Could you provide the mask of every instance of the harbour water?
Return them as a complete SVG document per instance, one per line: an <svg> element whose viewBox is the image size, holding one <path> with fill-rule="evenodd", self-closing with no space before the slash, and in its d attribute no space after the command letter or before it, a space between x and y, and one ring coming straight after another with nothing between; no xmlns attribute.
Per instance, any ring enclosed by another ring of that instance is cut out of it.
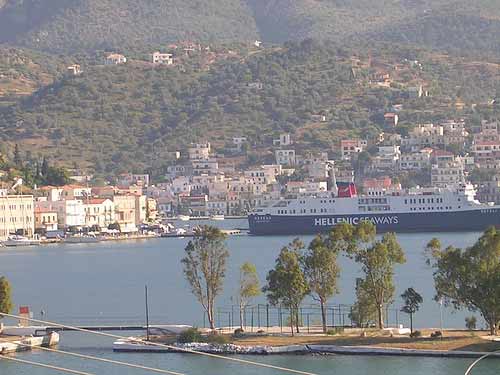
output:
<svg viewBox="0 0 500 375"><path fill-rule="evenodd" d="M44 310L44 319L75 324L93 324L144 323L143 285L148 285L150 294L151 323L203 325L203 314L184 280L180 262L188 239L159 239L111 242L91 244L56 245L28 248L0 249L0 274L7 276L13 285L14 301L16 305L29 305L36 317ZM251 357L256 360L313 372L319 374L434 374L462 374L470 360L452 359L328 356L281 356L277 357ZM478 237L480 233L404 234L398 236L406 254L407 263L396 269L397 296L410 285L423 294L424 304L415 317L415 326L441 327L440 305L433 300L434 294L432 271L425 263L423 252L426 243L433 237L438 237L444 245L465 246L472 244ZM62 333L61 349L175 370L187 374L234 374L237 369L240 374L273 374L278 372L226 363L216 360L176 354L120 354L111 352L111 340L73 333ZM252 237L243 235L230 237L227 242L230 254L224 292L218 300L218 306L230 306L237 289L238 268L245 261L255 262L262 283L281 247L291 241L294 237ZM22 358L74 368L97 374L144 374L138 370L129 370L42 352L19 354ZM354 283L359 274L359 267L349 259L341 258L340 294L331 301L336 304L352 304L354 300ZM48 374L53 372L0 361L0 375ZM456 312L443 308L443 327L464 327L464 319L470 312ZM483 364L479 374L500 374L500 361L488 361ZM246 221L226 221L215 223L227 228L246 227ZM265 303L264 296L255 302ZM302 237L306 243L313 237Z"/></svg>

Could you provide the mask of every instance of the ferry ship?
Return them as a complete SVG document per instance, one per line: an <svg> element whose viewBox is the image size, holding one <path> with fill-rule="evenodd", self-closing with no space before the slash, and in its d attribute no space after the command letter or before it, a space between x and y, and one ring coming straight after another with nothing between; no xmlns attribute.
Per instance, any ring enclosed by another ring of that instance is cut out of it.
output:
<svg viewBox="0 0 500 375"><path fill-rule="evenodd" d="M392 232L441 232L464 231L481 231L491 226L500 226L500 205L483 204L476 200L474 187L468 183L449 188L416 188L405 190L371 190L365 195L358 195L354 183L335 184L336 189L311 196L297 196L290 198L283 198L277 201L270 201L265 205L257 208L248 215L250 235L284 235L315 234L329 232L336 224L345 222L355 225L363 221L371 221L376 227L377 233Z"/></svg>

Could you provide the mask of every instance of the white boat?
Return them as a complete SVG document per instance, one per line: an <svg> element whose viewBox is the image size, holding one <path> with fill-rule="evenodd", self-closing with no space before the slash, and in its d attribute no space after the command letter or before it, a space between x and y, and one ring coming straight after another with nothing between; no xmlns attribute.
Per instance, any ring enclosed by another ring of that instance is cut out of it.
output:
<svg viewBox="0 0 500 375"><path fill-rule="evenodd" d="M18 235L12 235L7 238L7 240L3 242L3 246L4 245L8 247L27 246L35 246L40 244L40 240L30 239L24 236Z"/></svg>
<svg viewBox="0 0 500 375"><path fill-rule="evenodd" d="M118 352L139 352L160 353L171 352L172 350L163 346L155 345L149 342L132 337L128 337L130 338L119 339L113 343L113 351Z"/></svg>
<svg viewBox="0 0 500 375"><path fill-rule="evenodd" d="M56 346L59 342L60 337L58 333L54 332L50 332L39 336L24 336L19 338L19 340L7 341L0 342L0 351L2 354L6 353L10 353L26 351L30 350L37 347L51 347Z"/></svg>
<svg viewBox="0 0 500 375"><path fill-rule="evenodd" d="M212 214L211 219L217 221L221 221L225 219L225 216L223 215L213 215Z"/></svg>
<svg viewBox="0 0 500 375"><path fill-rule="evenodd" d="M183 221L189 221L191 219L189 215L179 215L178 218L178 220Z"/></svg>
<svg viewBox="0 0 500 375"><path fill-rule="evenodd" d="M68 237L64 238L64 242L69 243L96 243L101 241L101 238L94 235L75 235Z"/></svg>

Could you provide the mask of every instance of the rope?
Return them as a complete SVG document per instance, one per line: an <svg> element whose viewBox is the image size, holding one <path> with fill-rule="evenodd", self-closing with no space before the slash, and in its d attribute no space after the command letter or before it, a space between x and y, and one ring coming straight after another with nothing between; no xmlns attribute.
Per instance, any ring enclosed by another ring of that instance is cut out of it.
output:
<svg viewBox="0 0 500 375"><path fill-rule="evenodd" d="M49 365L41 363L24 360L18 359L19 358L8 357L4 355L0 355L0 358L6 360L29 365L58 371L72 374L81 375L93 375L93 374L70 369L56 366Z"/></svg>
<svg viewBox="0 0 500 375"><path fill-rule="evenodd" d="M500 353L500 350L496 350L485 354L479 358L474 361L467 369L464 375L469 375L474 367L481 361L486 358L496 353Z"/></svg>
<svg viewBox="0 0 500 375"><path fill-rule="evenodd" d="M111 364L134 368L163 374L176 375L184 375L184 374L172 371L160 369L139 365L118 361L102 358L85 355L53 349L44 347L37 347L37 350L40 350L60 354L64 355L71 356L83 359L87 359ZM31 346L24 344L20 344L23 346L29 347Z"/></svg>
<svg viewBox="0 0 500 375"><path fill-rule="evenodd" d="M204 356L219 359L236 363L250 365L301 375L317 375L313 373L277 366L257 362L235 358L188 349L177 347L169 345L151 342L138 338L133 341L146 343L150 345L167 348L172 350ZM0 313L3 316L18 319L24 319L29 321L54 327L55 328L65 328L76 331L93 334L116 339L125 339L128 337L93 331L80 328L74 326L64 325L53 322L21 317L16 315L4 313Z"/></svg>

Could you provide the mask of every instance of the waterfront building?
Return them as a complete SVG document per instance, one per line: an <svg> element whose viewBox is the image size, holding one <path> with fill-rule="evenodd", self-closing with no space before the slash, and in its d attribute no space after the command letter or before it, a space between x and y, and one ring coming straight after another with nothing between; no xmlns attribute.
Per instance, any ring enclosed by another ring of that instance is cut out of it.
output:
<svg viewBox="0 0 500 375"><path fill-rule="evenodd" d="M137 232L136 217L141 215L136 215L136 196L132 194L126 194L122 195L116 195L112 197L115 207L115 223L119 224L121 232L126 233Z"/></svg>
<svg viewBox="0 0 500 375"><path fill-rule="evenodd" d="M149 222L153 222L157 220L158 216L158 207L157 200L153 198L146 198L147 216L147 221Z"/></svg>
<svg viewBox="0 0 500 375"><path fill-rule="evenodd" d="M115 205L111 199L107 198L93 198L88 200L84 202L85 218L85 224L87 227L98 226L103 229L108 227L111 224L115 222Z"/></svg>
<svg viewBox="0 0 500 375"><path fill-rule="evenodd" d="M135 195L135 224L137 227L146 222L148 217L148 212L147 197L144 195Z"/></svg>
<svg viewBox="0 0 500 375"><path fill-rule="evenodd" d="M58 231L58 214L56 210L51 210L49 209L45 210L40 207L35 207L34 216L35 214L35 230L37 231L41 230L42 231Z"/></svg>
<svg viewBox="0 0 500 375"><path fill-rule="evenodd" d="M6 191L0 191L0 240L6 240L10 234L23 233L29 237L33 236L35 228L34 221L34 197L31 195L8 195Z"/></svg>
<svg viewBox="0 0 500 375"><path fill-rule="evenodd" d="M85 226L85 212L84 205L82 200L74 199L51 201L41 198L36 201L36 208L45 211L57 211L58 225L59 229L73 227L81 227Z"/></svg>

